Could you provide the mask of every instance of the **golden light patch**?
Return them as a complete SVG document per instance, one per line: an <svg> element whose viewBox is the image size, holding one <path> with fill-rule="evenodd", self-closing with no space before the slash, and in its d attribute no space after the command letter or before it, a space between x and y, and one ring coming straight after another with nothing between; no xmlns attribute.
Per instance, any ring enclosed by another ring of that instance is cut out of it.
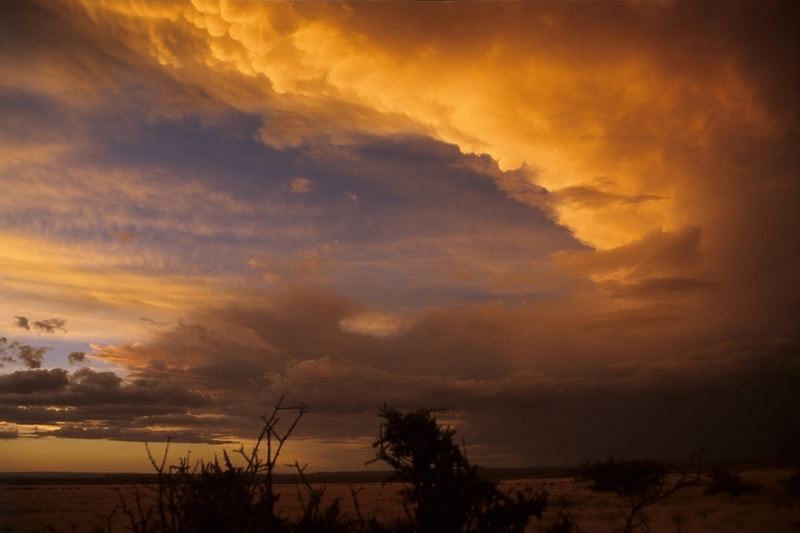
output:
<svg viewBox="0 0 800 533"><path fill-rule="evenodd" d="M588 61L577 47L558 48L558 41L525 37L541 44L534 48L517 33L481 35L492 44L474 54L458 41L442 42L421 33L415 50L395 48L393 30L367 32L361 20L373 11L356 5L328 6L220 1L144 8L138 4L83 2L92 13L109 17L126 28L131 47L147 51L175 77L193 85L201 79L204 89L234 107L265 114L264 143L289 147L321 134L341 142L354 131L425 133L458 146L463 152L488 153L505 169L528 166L531 181L552 191L590 184L605 194L608 201L590 203L570 201L554 195L551 207L559 222L570 228L577 238L597 248L612 248L630 243L655 230L673 231L684 225L698 223L702 215L679 201L683 189L699 178L677 152L703 147L711 124L721 119L769 133L774 126L752 96L754 91L730 64L721 61L716 72L690 73L654 63L649 54L635 49L608 47L613 53L599 62ZM531 17L532 31L549 32L565 23L553 10L543 8L518 15ZM645 195L659 201L635 202L620 200ZM428 7L432 17L449 6Z"/></svg>
<svg viewBox="0 0 800 533"><path fill-rule="evenodd" d="M139 321L139 316L171 317L192 308L213 302L234 301L234 294L225 290L220 280L195 276L184 276L155 272L138 272L125 262L126 258L104 253L100 250L80 248L50 241L0 234L0 290L3 296L0 306L0 314L11 316L21 313L45 314L57 311L71 317L68 336L79 338L98 336L102 338L130 333L140 333L144 325Z"/></svg>
<svg viewBox="0 0 800 533"><path fill-rule="evenodd" d="M339 323L342 330L351 333L379 338L392 337L400 334L410 327L412 323L409 319L382 313L362 313L342 319Z"/></svg>

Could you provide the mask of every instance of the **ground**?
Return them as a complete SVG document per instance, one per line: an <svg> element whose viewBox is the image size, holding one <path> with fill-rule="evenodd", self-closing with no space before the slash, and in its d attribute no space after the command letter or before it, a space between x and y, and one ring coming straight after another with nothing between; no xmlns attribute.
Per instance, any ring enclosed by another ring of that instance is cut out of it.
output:
<svg viewBox="0 0 800 533"><path fill-rule="evenodd" d="M745 472L745 478L762 484L762 491L735 497L724 495L705 496L700 488L690 488L649 509L647 514L652 532L690 533L729 532L779 533L800 531L800 498L786 496L781 480L791 475L787 470L759 470ZM0 532L63 531L94 531L105 528L110 523L113 531L126 531L125 517L117 511L108 522L108 516L119 502L120 496L130 497L135 491L146 492L144 487L133 485L64 484L28 484L24 485L0 485ZM539 532L539 526L550 521L560 509L566 509L575 517L582 530L587 533L614 532L622 525L621 511L625 503L611 496L591 493L581 484L569 478L543 477L542 478L502 482L504 486L544 488L550 493L550 507L542 522L534 521L528 529ZM345 511L353 512L350 487L359 488L358 497L362 514L375 514L384 519L401 517L399 485L368 483L353 484L331 483L326 485L327 498L341 498ZM284 485L280 488L282 508L287 515L299 510L295 486Z"/></svg>

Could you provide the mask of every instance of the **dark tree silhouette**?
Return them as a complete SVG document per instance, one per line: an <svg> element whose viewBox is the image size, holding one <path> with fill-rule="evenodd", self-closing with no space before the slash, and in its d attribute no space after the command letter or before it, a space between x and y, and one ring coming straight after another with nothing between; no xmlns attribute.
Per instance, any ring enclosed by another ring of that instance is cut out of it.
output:
<svg viewBox="0 0 800 533"><path fill-rule="evenodd" d="M128 516L131 530L137 533L288 532L347 532L370 533L415 531L420 533L503 532L522 533L533 515L540 518L547 504L547 493L531 491L507 493L498 489L498 483L479 477L477 466L470 464L463 450L453 442L454 430L439 426L431 409L402 413L385 406L380 413L383 419L379 437L374 444L377 460L383 460L394 469L395 478L407 485L403 504L408 519L388 525L381 525L374 516L365 518L361 513L356 491L351 489L356 517L343 514L338 499L323 506L324 489L312 487L305 474L305 464L293 463L301 508L300 517L289 519L278 513L274 474L282 449L305 413L305 407L286 408L279 402L270 416L263 417L264 426L252 450L238 449L241 467L235 464L226 451L220 460L190 464L188 457L182 458L177 466L167 466L169 444L161 460L155 460L148 447L148 455L157 475L157 483L151 495L134 494L132 500L120 497L122 510ZM281 431L277 428L286 412L293 413Z"/></svg>
<svg viewBox="0 0 800 533"><path fill-rule="evenodd" d="M672 481L667 481L671 470L667 465L653 460L625 460L619 461L612 458L604 461L595 461L584 463L579 472L579 479L588 483L591 490L599 492L611 492L626 500L629 507L624 519L623 533L629 533L638 528L649 530L647 518L644 512L646 508L663 500L679 490L700 484L700 470L686 470L675 473L677 477Z"/></svg>
<svg viewBox="0 0 800 533"><path fill-rule="evenodd" d="M543 492L522 492L506 493L500 490L497 483L480 477L477 466L471 464L462 448L453 442L455 432L452 428L439 425L433 410L421 409L403 413L385 405L379 414L382 419L379 436L374 444L376 459L385 462L394 470L394 479L405 484L404 507L413 530L422 533L453 533L465 531L486 532L522 532L532 516L540 518L547 505L547 494Z"/></svg>

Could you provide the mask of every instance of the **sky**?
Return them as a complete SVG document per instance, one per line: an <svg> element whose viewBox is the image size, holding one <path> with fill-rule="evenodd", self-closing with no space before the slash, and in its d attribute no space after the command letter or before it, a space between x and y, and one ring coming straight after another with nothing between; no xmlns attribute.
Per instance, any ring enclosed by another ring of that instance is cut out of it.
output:
<svg viewBox="0 0 800 533"><path fill-rule="evenodd" d="M473 461L491 466L572 465L596 456L631 454L684 462L698 452L719 461L775 462L799 460L800 273L800 16L792 2L324 2L59 0L10 3L0 25L0 471L147 471L144 443L175 442L174 453L202 457L252 441L263 415L278 401L309 407L287 452L317 470L361 469L371 457L381 406L442 409L439 418L463 435Z"/></svg>

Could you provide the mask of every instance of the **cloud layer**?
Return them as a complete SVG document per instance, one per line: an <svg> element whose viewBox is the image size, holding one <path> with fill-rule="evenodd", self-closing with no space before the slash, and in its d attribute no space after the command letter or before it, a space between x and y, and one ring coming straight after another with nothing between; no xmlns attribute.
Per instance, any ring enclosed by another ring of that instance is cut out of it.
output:
<svg viewBox="0 0 800 533"><path fill-rule="evenodd" d="M785 459L798 442L788 431L797 373L800 162L797 157L800 16L791 3L712 5L685 2L592 4L376 3L337 4L210 1L150 2L18 2L0 21L0 156L0 307L0 435L5 443L27 437L152 440L171 434L188 443L220 443L247 437L266 405L284 393L313 407L304 436L369 442L379 404L449 407L454 421L499 462L564 463L644 439L644 451L672 457L703 443L720 457Z"/></svg>

